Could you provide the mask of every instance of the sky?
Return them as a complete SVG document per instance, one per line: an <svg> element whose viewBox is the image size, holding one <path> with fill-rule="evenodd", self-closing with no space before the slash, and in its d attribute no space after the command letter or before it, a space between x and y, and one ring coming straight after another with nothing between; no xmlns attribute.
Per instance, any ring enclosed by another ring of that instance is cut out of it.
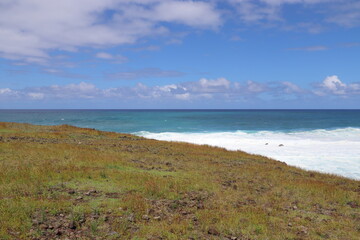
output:
<svg viewBox="0 0 360 240"><path fill-rule="evenodd" d="M294 109L298 108L337 109L351 109L360 108L360 0L210 0L206 1L172 0L0 0L0 109L7 109L170 109Z"/></svg>

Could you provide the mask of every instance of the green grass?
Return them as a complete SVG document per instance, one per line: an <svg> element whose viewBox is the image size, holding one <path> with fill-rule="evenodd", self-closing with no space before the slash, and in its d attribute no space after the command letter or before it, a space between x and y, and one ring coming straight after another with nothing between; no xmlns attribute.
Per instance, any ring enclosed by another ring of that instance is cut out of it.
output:
<svg viewBox="0 0 360 240"><path fill-rule="evenodd" d="M16 132L16 131L8 129L0 129L0 133L12 133Z"/></svg>
<svg viewBox="0 0 360 240"><path fill-rule="evenodd" d="M78 128L66 125L58 126L37 126L26 124L0 123L0 239L178 239L305 239L358 239L360 234L360 182L333 175L306 171L267 158L238 151L229 151L219 148L181 143L174 143L143 139L136 136Z"/></svg>

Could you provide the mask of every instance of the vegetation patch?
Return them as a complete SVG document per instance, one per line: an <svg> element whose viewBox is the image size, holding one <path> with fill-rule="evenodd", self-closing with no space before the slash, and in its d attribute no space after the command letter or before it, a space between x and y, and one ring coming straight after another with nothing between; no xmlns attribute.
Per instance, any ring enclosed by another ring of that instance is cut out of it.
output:
<svg viewBox="0 0 360 240"><path fill-rule="evenodd" d="M215 147L150 140L135 136L73 127L68 125L56 126L38 126L26 124L0 123L0 239L233 239L360 239L360 182L333 175L302 170L271 159L238 151L230 151Z"/></svg>

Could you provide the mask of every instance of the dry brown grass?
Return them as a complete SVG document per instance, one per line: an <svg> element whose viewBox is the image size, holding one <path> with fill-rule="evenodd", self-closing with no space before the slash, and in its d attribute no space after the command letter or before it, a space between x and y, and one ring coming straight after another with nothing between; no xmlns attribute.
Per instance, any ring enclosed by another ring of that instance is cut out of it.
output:
<svg viewBox="0 0 360 240"><path fill-rule="evenodd" d="M37 126L26 124L0 123L0 239L199 239L360 239L360 182L332 175L306 171L264 157L207 146L199 146L183 143L174 143L143 139L136 136L78 128L66 125L58 126Z"/></svg>

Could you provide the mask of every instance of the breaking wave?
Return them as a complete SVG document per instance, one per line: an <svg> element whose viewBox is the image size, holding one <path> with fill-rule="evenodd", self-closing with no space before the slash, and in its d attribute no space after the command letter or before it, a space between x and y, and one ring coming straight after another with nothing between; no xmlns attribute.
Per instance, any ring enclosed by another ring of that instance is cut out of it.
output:
<svg viewBox="0 0 360 240"><path fill-rule="evenodd" d="M178 141L199 144L203 144L221 147L231 150L241 150L249 153L258 154L282 161L288 164L306 169L335 174L356 179L360 179L360 128L342 128L330 130L320 129L308 131L278 132L280 131L260 131L254 132L246 131L224 132L183 133L175 132L167 132L157 133L144 131L133 133L137 135L152 139L171 141Z"/></svg>

